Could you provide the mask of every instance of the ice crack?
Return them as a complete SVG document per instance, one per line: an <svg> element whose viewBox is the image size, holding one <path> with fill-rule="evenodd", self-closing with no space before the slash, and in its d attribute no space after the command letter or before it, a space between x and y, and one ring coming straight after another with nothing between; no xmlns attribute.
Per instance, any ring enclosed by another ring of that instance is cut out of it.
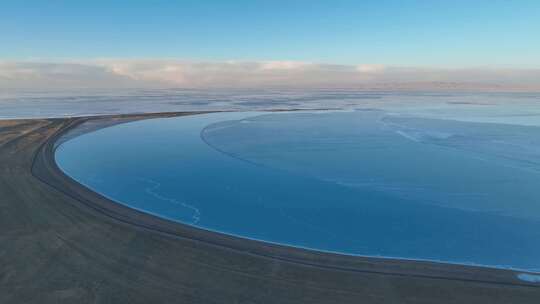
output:
<svg viewBox="0 0 540 304"><path fill-rule="evenodd" d="M181 202L175 199L164 196L155 191L161 187L161 183L150 179L144 178L139 178L139 180L143 181L152 185L153 186L145 188L145 192L150 195L160 200L172 203L184 207L193 211L192 220L191 224L195 224L199 222L201 218L201 213L199 209L191 205L184 202Z"/></svg>

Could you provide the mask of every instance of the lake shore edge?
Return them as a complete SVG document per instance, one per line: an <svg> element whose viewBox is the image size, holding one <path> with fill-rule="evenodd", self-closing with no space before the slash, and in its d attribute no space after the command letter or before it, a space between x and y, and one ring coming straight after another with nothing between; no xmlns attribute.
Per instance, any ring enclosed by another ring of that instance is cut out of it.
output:
<svg viewBox="0 0 540 304"><path fill-rule="evenodd" d="M84 122L92 121L97 127L143 119L201 114L206 112L177 112L167 113L100 116L73 118L24 120L15 122L14 128L26 128L38 123L43 125L28 132L19 130L21 135L5 142L0 141L1 156L9 161L13 158L27 157L11 163L23 163L29 171L24 175L34 183L38 180L46 186L39 191L55 191L55 210L62 210L63 206L78 217L90 214L90 218L100 220L87 223L92 226L102 223L131 235L176 248L189 247L192 253L199 252L190 258L204 259L203 265L229 265L221 273L225 276L237 277L239 273L258 278L247 284L255 284L260 279L277 282L265 286L270 289L286 276L289 283L301 289L308 281L311 285L322 286L334 285L333 289L342 289L340 297L343 303L352 302L369 293L374 303L390 302L392 296L387 289L399 287L400 292L418 298L436 300L441 303L456 303L475 299L476 303L503 303L503 299L519 299L524 303L532 303L540 297L540 284L522 281L517 277L521 272L510 270L432 262L342 255L256 241L214 232L167 220L135 210L110 200L78 183L65 174L57 165L54 156L57 141L64 135ZM263 302L285 302L296 300L303 295L284 291L281 287L274 290L278 296ZM79 238L80 246L90 246L97 240L95 235L88 237L89 231L81 232ZM163 259L180 259L185 253L173 250L156 253ZM30 140L24 154L14 154L8 149L14 149L14 142ZM186 273L176 277L172 271L165 280L173 286L184 281ZM245 292L244 285L234 285L228 295L234 298ZM146 263L144 254L135 253L141 260L132 263L143 263L141 269L153 268ZM489 290L497 288L497 292L476 293L477 288ZM328 302L328 289L326 297L318 296L319 303ZM199 273L201 282L214 279ZM222 257L210 263L208 257L216 255ZM508 290L507 297L501 295L499 290ZM182 295L193 294L189 291L182 291ZM178 294L169 290L166 295ZM443 294L450 295L441 300ZM47 206L47 199L41 198ZM230 285L239 280L231 280ZM122 268L121 263L114 267ZM34 207L41 205L33 202ZM141 250L145 245L138 245Z"/></svg>

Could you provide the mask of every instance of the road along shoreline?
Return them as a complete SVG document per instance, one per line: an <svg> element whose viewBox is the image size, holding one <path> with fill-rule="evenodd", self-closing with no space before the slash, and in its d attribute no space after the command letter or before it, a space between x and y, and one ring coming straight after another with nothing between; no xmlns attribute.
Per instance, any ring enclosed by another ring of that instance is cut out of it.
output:
<svg viewBox="0 0 540 304"><path fill-rule="evenodd" d="M7 144L0 141L1 156L9 168L11 164L20 164L20 160L10 162L10 158L28 157L28 174L23 174L23 182L50 193L23 200L33 208L31 215L21 215L30 218L40 212L48 232L61 243L68 244L70 255L57 266L62 270L67 263L79 272L69 272L73 283L83 287L77 295L87 299L98 297L119 300L138 295L136 302L151 299L182 299L200 303L237 301L264 303L297 303L302 300L317 303L354 303L361 299L367 303L403 302L419 300L442 303L501 303L517 300L521 303L535 303L540 297L540 284L519 280L517 271L440 263L340 255L278 245L226 235L167 220L135 210L110 200L78 183L63 173L54 160L55 147L59 139L85 122L91 122L99 127L141 119L200 114L196 113L159 113L41 120L39 122L46 125L13 139ZM110 286L130 291L126 295L114 294L112 289L96 290L86 286L91 280L117 282ZM8 299L19 299L21 286L13 289L5 285L0 275L0 291L7 291ZM20 190L13 184L16 193L8 198L8 205L30 195L17 191L36 191L29 187ZM37 284L35 294L50 294L57 289ZM8 150L21 147L14 141L30 140L25 150L18 154ZM163 284L159 292L150 290L156 283L147 283L145 275ZM39 255L58 253L47 246ZM99 275L93 272L102 268L116 270ZM71 224L47 226L57 219ZM39 120L29 120L22 128L27 128ZM104 262L104 256L117 257L112 261ZM58 271L53 263L49 272L54 274ZM18 227L14 223L8 232ZM9 174L2 179L8 183Z"/></svg>

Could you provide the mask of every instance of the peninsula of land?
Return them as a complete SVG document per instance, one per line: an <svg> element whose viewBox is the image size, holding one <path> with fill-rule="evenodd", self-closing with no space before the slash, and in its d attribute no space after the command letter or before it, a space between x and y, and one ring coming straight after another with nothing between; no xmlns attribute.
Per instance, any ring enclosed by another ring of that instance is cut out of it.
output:
<svg viewBox="0 0 540 304"><path fill-rule="evenodd" d="M75 128L84 122L92 129L139 119L199 114L195 113L159 113L52 119L0 120L0 303L479 303L538 303L540 299L540 283L521 281L516 271L426 262L344 256L270 244L221 234L166 220L134 210L109 200L72 180L59 169L54 160L55 143L65 134L89 131Z"/></svg>

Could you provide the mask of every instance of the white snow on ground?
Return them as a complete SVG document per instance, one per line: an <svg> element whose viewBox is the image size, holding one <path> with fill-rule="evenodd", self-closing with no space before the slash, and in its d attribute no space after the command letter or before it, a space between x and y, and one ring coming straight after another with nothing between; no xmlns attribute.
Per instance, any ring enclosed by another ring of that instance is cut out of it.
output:
<svg viewBox="0 0 540 304"><path fill-rule="evenodd" d="M534 283L540 283L540 275L524 273L520 273L519 275L518 273L518 278L523 281Z"/></svg>

